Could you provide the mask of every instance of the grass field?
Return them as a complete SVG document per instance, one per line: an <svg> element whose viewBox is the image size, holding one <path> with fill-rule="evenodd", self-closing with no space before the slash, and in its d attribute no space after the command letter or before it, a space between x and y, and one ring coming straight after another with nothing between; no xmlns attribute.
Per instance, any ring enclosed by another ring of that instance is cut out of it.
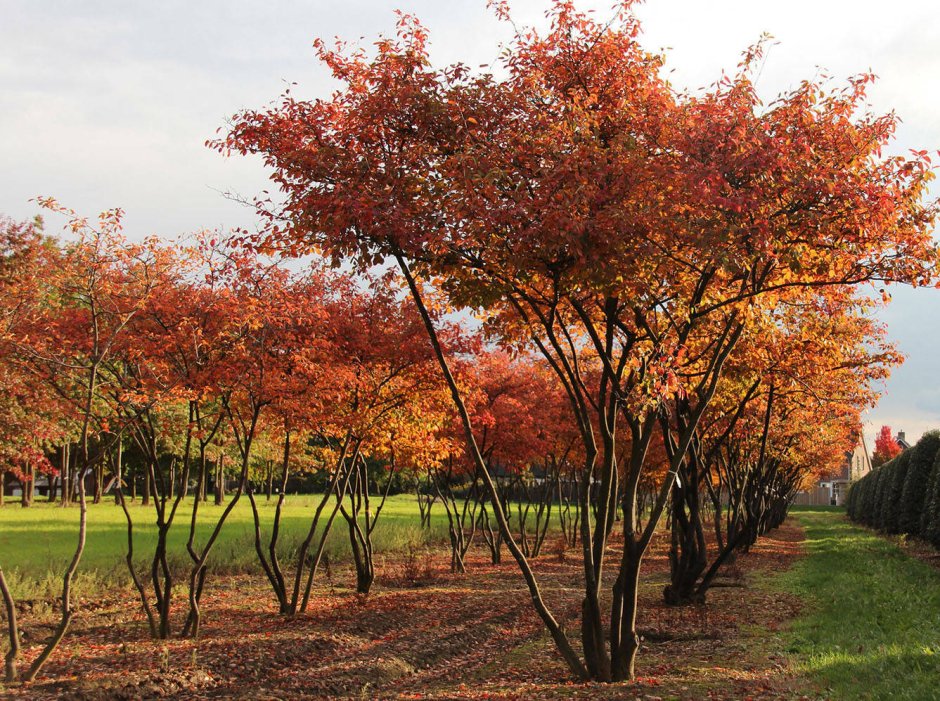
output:
<svg viewBox="0 0 940 701"><path fill-rule="evenodd" d="M32 598L56 591L60 585L57 579L74 552L79 514L78 507L63 508L40 501L27 509L9 501L0 511L0 562L17 595ZM86 586L130 582L124 561L128 539L123 511L109 499L98 505L89 504L87 544L80 568ZM388 499L373 537L377 554L404 550L446 537L446 516L440 504L432 508L432 529L421 531L416 501L414 495L402 494ZM258 570L254 546L254 527L249 501L243 497L229 516L209 563L230 571ZM305 536L319 498L313 494L287 497L283 510L280 543L288 554ZM135 560L142 562L152 555L156 540L155 516L153 506L142 506L138 503L130 507L134 528ZM181 504L170 532L171 562L188 563L185 544L188 537L192 499ZM334 558L343 558L348 552L347 528L338 515L328 542L328 553ZM224 509L210 504L200 506L196 541L206 539ZM276 501L261 498L258 502L263 528L272 523Z"/></svg>
<svg viewBox="0 0 940 701"><path fill-rule="evenodd" d="M805 554L790 570L760 573L760 589L796 594L805 604L800 616L788 624L783 634L762 628L758 636L770 636L770 647L786 652L798 685L815 686L824 699L940 699L940 571L906 555L895 542L847 522L841 508L794 508L794 519L805 528ZM58 593L60 574L74 547L78 511L41 503L24 510L14 503L0 509L0 561L19 599L50 599ZM100 586L127 586L125 563L126 533L123 512L110 502L90 506L88 542L77 593L92 596ZM435 543L439 555L446 547L446 518L440 505L435 506L431 530L421 531L414 495L391 497L375 534L377 563L409 549ZM249 505L246 499L234 509L212 558L217 571L258 573L253 544L253 524ZM315 496L294 496L285 503L282 543L289 553L305 533L317 500ZM135 550L141 563L152 552L155 541L152 507L134 506ZM192 502L183 504L171 535L171 553L181 567L189 564L184 550ZM329 548L332 559L343 559L348 549L344 522L336 522ZM222 510L209 504L201 512L199 535L204 539ZM271 524L274 502L259 501L264 525Z"/></svg>
<svg viewBox="0 0 940 701"><path fill-rule="evenodd" d="M123 513L110 502L89 507L89 537L76 596L106 603L85 609L50 677L83 680L96 674L119 687L125 678L165 680L152 661L172 646L173 669L211 670L213 684L229 684L234 656L241 655L236 667L245 678L231 688L263 679L308 693L320 683L325 695L381 685L417 695L436 689L447 697L462 696L466 685L488 684L486 693L515 695L518 685L532 685L534 697L571 698L569 681L522 592L514 563L492 568L482 548L473 552L470 577L447 572L446 517L437 504L431 530L421 531L414 496L402 495L390 499L376 533L377 565L387 561L390 574L366 600L351 593L349 563L337 567L337 587L323 585L311 615L290 626L272 625L270 592L256 565L249 502L239 503L213 556L220 574L253 573L213 578L206 606L208 626L197 656L188 641L149 643L123 563L126 534ZM805 530L805 556L800 557L801 531L791 522L766 537L738 563L747 571L746 587L718 589L710 595L707 618L663 606L660 593L667 574L666 539L659 539L644 568L643 627L685 635L667 644L647 644L641 654L641 684L658 698L697 699L940 699L940 571L904 554L895 542L847 522L841 508L794 508L794 518ZM13 503L0 510L0 561L22 600L49 599L58 594L60 572L74 547L78 510L40 504L26 510ZM535 563L556 605L574 622L580 602L570 579L579 576L577 558L542 557ZM284 551L290 551L306 531L317 497L290 497L284 512ZM134 506L136 549L142 562L154 546L152 507ZM418 587L396 578L406 563L409 547L423 547L431 578ZM184 550L191 502L179 512L170 543L180 566L189 564ZM347 550L345 523L338 522L329 545L333 560L343 560ZM24 629L34 631L51 609L31 603L24 608ZM583 698L623 698L622 687L585 688ZM204 539L222 509L207 505L198 531ZM376 680L377 659L396 661L391 673ZM263 523L271 523L275 502L260 501ZM466 659L467 635L472 635L480 656ZM321 652L340 645L340 668ZM254 642L249 646L230 644L245 632ZM284 676L271 675L271 662L284 668ZM104 585L126 588L105 593L99 590ZM122 653L130 640L136 655ZM96 662L106 648L108 664ZM52 685L50 699L61 690Z"/></svg>
<svg viewBox="0 0 940 701"><path fill-rule="evenodd" d="M850 523L841 509L794 509L794 515L805 529L807 556L774 581L774 586L799 594L808 603L805 612L791 625L786 643L797 670L821 686L825 699L905 699L920 701L940 698L940 571L903 553L896 543Z"/></svg>
<svg viewBox="0 0 940 701"><path fill-rule="evenodd" d="M645 560L640 591L641 627L646 638L638 659L637 680L629 684L575 683L533 607L515 563L507 556L495 567L480 542L468 553L467 574L452 574L447 543L438 543L418 553L420 574L413 578L409 553L379 553L385 563L369 596L355 594L353 569L345 562L318 580L306 614L291 618L279 617L270 585L260 573L216 576L208 582L203 602L204 624L198 639L150 640L135 592L125 588L82 599L72 627L36 684L10 689L9 696L39 701L59 699L240 698L376 698L606 700L636 699L670 701L778 701L805 698L802 678L794 685L783 666L779 634L769 635L779 622L789 620L798 605L797 598L753 587L791 566L800 555L801 530L788 523L761 540L736 563L739 586L719 588L710 594L707 612L664 606L661 588L669 572L669 537L656 537ZM547 601L575 641L584 595L577 583L584 575L578 549L562 550L558 541L532 562ZM23 604L20 628L28 634L23 659L36 654L57 612ZM174 598L174 630L179 630L188 609L184 591Z"/></svg>

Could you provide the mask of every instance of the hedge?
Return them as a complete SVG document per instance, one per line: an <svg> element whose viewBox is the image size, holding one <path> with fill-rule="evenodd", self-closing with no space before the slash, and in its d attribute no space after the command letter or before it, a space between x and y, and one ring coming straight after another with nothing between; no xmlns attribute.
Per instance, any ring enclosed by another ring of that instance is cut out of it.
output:
<svg viewBox="0 0 940 701"><path fill-rule="evenodd" d="M889 533L898 533L900 529L900 515L903 509L901 502L903 488L910 464L916 457L916 450L902 452L897 456L885 478L884 499L882 504L881 527Z"/></svg>
<svg viewBox="0 0 940 701"><path fill-rule="evenodd" d="M940 451L940 431L932 431L925 434L911 451L912 455L901 494L898 531L916 535L922 535L922 516L925 506L925 500L938 451Z"/></svg>
<svg viewBox="0 0 940 701"><path fill-rule="evenodd" d="M846 501L847 515L854 521L891 533L905 533L925 537L940 548L940 431L932 431L925 434L917 444L852 484Z"/></svg>
<svg viewBox="0 0 940 701"><path fill-rule="evenodd" d="M921 527L920 534L940 549L940 452L938 452L933 465L932 474L925 490L924 505L921 517Z"/></svg>
<svg viewBox="0 0 940 701"><path fill-rule="evenodd" d="M880 530L884 530L888 505L887 505L893 473L900 456L881 467L876 478L875 485L875 499L873 509L873 518L872 525Z"/></svg>

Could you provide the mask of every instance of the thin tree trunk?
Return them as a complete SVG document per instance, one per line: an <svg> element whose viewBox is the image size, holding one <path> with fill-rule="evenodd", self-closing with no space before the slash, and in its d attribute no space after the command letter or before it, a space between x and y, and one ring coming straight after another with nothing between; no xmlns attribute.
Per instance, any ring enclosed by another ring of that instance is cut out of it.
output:
<svg viewBox="0 0 940 701"><path fill-rule="evenodd" d="M115 505L123 505L123 487L122 482L123 478L122 455L122 447L123 441L122 436L118 436L116 448L116 455L114 468L115 472Z"/></svg>
<svg viewBox="0 0 940 701"><path fill-rule="evenodd" d="M104 467L104 462L103 460L99 462L94 471L94 480L95 478L94 488L93 503L97 504L101 503L103 491Z"/></svg>
<svg viewBox="0 0 940 701"><path fill-rule="evenodd" d="M20 645L15 604L1 568L0 569L0 589L3 599L7 616L9 647L4 659L5 667L5 682L10 683L15 681L17 674L16 662L20 651Z"/></svg>
<svg viewBox="0 0 940 701"><path fill-rule="evenodd" d="M133 525L130 513L128 509L119 482L118 487L118 502L122 509L125 516L127 527L127 549L125 560L133 583L139 594L145 614L147 618L150 633L153 638L157 638L158 634L157 626L153 612L147 597L145 589L140 579L133 561Z"/></svg>
<svg viewBox="0 0 940 701"><path fill-rule="evenodd" d="M513 539L505 514L499 501L499 495L485 464L475 439L469 414L443 351L434 325L411 271L402 254L396 252L395 257L402 271L427 331L440 367L444 375L462 422L470 456L480 471L492 501L494 513L508 548L519 566L536 610L548 629L556 645L570 669L578 678L585 679L589 677L588 671L571 645L565 633L545 604L529 563Z"/></svg>
<svg viewBox="0 0 940 701"><path fill-rule="evenodd" d="M80 514L78 541L75 552L68 568L63 578L63 586L61 598L61 619L51 638L30 667L25 677L25 681L29 682L33 681L48 659L58 646L65 634L74 616L71 599L71 589L72 579L81 559L85 547L87 520L87 505L85 496L84 475L80 475L78 483ZM82 451L87 457L87 447Z"/></svg>
<svg viewBox="0 0 940 701"><path fill-rule="evenodd" d="M248 474L251 452L262 405L254 405L249 423L239 443L242 461L238 484L232 499L223 511L215 525L190 573L189 592L190 609L183 630L183 635L189 635L194 638L198 637L201 619L200 602L206 575L206 563L228 517L239 501L243 492L248 488ZM233 426L237 425L231 410L226 404L229 418ZM221 422L221 416L213 432L217 429ZM189 446L187 444L187 465L188 466ZM192 520L191 527L195 527L195 520ZM188 479L188 467L186 468L186 479ZM239 436L235 428L237 441Z"/></svg>
<svg viewBox="0 0 940 701"><path fill-rule="evenodd" d="M144 482L144 491L141 505L146 506L150 504L151 495L153 486L150 471L149 469L145 471Z"/></svg>
<svg viewBox="0 0 940 701"><path fill-rule="evenodd" d="M22 488L21 507L27 507L31 506L33 499L33 488L35 476L35 469L31 460L26 463L26 477L21 482Z"/></svg>
<svg viewBox="0 0 940 701"><path fill-rule="evenodd" d="M70 499L71 476L70 473L70 446L68 442L63 445L61 468L61 504L63 507L68 506Z"/></svg>
<svg viewBox="0 0 940 701"><path fill-rule="evenodd" d="M336 463L336 468L333 478L316 509L307 534L298 553L292 592L289 602L289 613L293 615L306 610L314 578L325 547L327 538L346 492L352 472L352 468L346 468L346 462L351 436L348 431ZM321 532L317 549L311 562L307 566L307 557L323 511L331 496L335 496L336 502ZM300 591L305 567L308 571L307 578L302 597ZM352 461L358 459L359 443L357 442L353 452Z"/></svg>
<svg viewBox="0 0 940 701"><path fill-rule="evenodd" d="M220 505L224 502L225 494L224 462L225 456L225 452L220 452L216 464L216 470L215 489L214 502L216 506Z"/></svg>

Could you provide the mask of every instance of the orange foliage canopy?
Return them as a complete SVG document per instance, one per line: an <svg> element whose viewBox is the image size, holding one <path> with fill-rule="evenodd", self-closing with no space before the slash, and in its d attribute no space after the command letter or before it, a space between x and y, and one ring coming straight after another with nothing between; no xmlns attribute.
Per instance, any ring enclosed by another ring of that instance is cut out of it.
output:
<svg viewBox="0 0 940 701"><path fill-rule="evenodd" d="M676 93L660 73L661 60L638 45L639 24L625 1L612 22L603 25L561 0L551 5L549 31L521 30L502 56L502 77L473 73L464 65L434 68L428 58L426 32L415 19L402 15L396 37L378 40L375 55L317 44L317 51L341 85L327 100L301 101L290 95L269 110L240 113L217 149L262 155L285 196L284 203L258 202L272 224L255 244L297 254L317 249L337 262L348 259L363 269L387 259L436 282L454 307L473 307L503 341L538 349L564 389L581 440L583 483L598 483L596 521L585 526L585 606L581 629L585 659L580 661L541 601L526 563L517 555L539 611L575 675L614 680L631 676L636 648L634 589L640 561L668 496L669 486L718 390L724 365L747 336L777 324L789 304L842 305L851 286L886 281L928 284L936 277L938 255L929 232L937 207L923 202L932 173L926 153L887 158L881 155L895 128L895 116L873 117L864 108L869 75L850 80L844 88L809 80L764 106L752 86L761 46L746 54L737 72L698 96ZM647 467L646 455L662 412L675 412L670 462L646 529L636 530L636 492ZM601 571L618 503L623 509L624 547L610 625L601 623ZM628 452L618 449L619 424L630 434ZM465 418L465 435L472 450L478 433Z"/></svg>

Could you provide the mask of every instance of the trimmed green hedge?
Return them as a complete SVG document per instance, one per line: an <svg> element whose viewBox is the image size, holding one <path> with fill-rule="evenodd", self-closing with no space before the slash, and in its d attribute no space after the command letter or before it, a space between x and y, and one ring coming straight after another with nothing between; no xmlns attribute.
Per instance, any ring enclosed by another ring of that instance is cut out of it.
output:
<svg viewBox="0 0 940 701"><path fill-rule="evenodd" d="M901 502L903 488L912 459L916 459L916 450L904 452L897 456L897 459L892 461L890 473L885 476L884 499L882 506L881 524L883 529L890 533L900 533L900 516L903 509Z"/></svg>
<svg viewBox="0 0 940 701"><path fill-rule="evenodd" d="M905 533L925 537L940 548L940 432L932 431L925 434L913 448L904 451L892 460L877 468L851 486L846 503L848 516L855 521L891 533Z"/></svg>
<svg viewBox="0 0 940 701"><path fill-rule="evenodd" d="M925 489L924 504L920 523L921 529L919 534L932 542L936 547L940 548L940 452L938 452L933 465L932 473Z"/></svg>
<svg viewBox="0 0 940 701"><path fill-rule="evenodd" d="M888 506L890 489L893 482L893 476L900 457L900 454L897 458L882 466L877 475L875 487L875 501L873 519L873 525L880 530L884 530L886 526L886 518L889 505Z"/></svg>

